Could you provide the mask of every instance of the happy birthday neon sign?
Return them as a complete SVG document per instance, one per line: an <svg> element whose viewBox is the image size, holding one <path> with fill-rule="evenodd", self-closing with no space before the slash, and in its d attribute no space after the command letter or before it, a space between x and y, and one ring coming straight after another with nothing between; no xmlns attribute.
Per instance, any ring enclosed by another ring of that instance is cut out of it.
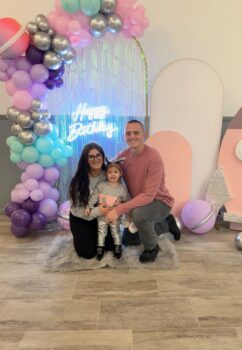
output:
<svg viewBox="0 0 242 350"><path fill-rule="evenodd" d="M102 106L94 107L90 108L86 103L80 103L76 111L72 113L71 118L73 122L69 127L69 131L68 142L72 142L78 138L78 137L88 135L100 133L104 133L107 138L112 138L114 133L119 129L111 122L107 122L106 119L110 114L110 110L106 106Z"/></svg>

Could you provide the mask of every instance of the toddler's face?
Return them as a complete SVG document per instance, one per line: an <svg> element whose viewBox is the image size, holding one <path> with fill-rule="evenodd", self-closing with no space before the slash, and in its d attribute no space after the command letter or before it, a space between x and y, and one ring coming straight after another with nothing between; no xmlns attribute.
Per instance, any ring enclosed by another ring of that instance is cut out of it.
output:
<svg viewBox="0 0 242 350"><path fill-rule="evenodd" d="M121 176L121 174L120 170L115 167L109 167L107 171L107 177L109 182L113 183L118 182Z"/></svg>

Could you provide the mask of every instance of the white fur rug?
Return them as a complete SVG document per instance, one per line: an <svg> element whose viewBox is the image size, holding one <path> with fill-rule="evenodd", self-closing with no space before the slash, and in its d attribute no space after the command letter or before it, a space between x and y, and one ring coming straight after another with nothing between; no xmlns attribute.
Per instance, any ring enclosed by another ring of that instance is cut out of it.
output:
<svg viewBox="0 0 242 350"><path fill-rule="evenodd" d="M73 241L72 236L67 234L63 236L59 236L55 238L45 259L44 266L45 271L61 272L96 269L106 267L118 269L173 269L178 267L177 253L171 241L163 235L159 237L159 245L161 249L154 263L141 264L138 259L140 254L143 250L142 246L128 247L123 247L123 256L118 260L112 256L112 252L106 252L103 258L100 262L96 258L88 260L78 257L73 247Z"/></svg>

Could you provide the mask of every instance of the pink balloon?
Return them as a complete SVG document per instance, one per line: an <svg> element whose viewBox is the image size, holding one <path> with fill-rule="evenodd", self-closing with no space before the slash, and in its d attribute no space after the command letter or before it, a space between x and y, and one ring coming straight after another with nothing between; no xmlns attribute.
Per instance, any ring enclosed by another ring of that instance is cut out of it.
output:
<svg viewBox="0 0 242 350"><path fill-rule="evenodd" d="M73 34L78 34L80 33L82 28L80 23L76 20L71 20L69 23L68 28L69 32Z"/></svg>
<svg viewBox="0 0 242 350"><path fill-rule="evenodd" d="M11 201L14 202L21 203L21 201L18 196L18 191L14 189L14 190L11 191Z"/></svg>
<svg viewBox="0 0 242 350"><path fill-rule="evenodd" d="M12 80L16 88L22 90L27 90L32 84L32 80L28 72L21 70L17 70L12 76Z"/></svg>
<svg viewBox="0 0 242 350"><path fill-rule="evenodd" d="M27 181L29 178L27 174L25 173L27 172L23 172L21 176L21 180L23 183Z"/></svg>
<svg viewBox="0 0 242 350"><path fill-rule="evenodd" d="M0 70L0 81L6 82L7 81L10 79L9 74L8 76L7 72L1 72Z"/></svg>
<svg viewBox="0 0 242 350"><path fill-rule="evenodd" d="M39 189L43 192L44 198L48 198L49 195L51 190L51 187L47 182L43 181L39 181Z"/></svg>
<svg viewBox="0 0 242 350"><path fill-rule="evenodd" d="M29 71L32 65L31 64L27 59L26 57L21 56L19 57L15 60L15 65L18 70Z"/></svg>
<svg viewBox="0 0 242 350"><path fill-rule="evenodd" d="M37 189L33 190L30 194L30 197L32 200L37 202L40 201L44 198L43 192L41 190Z"/></svg>
<svg viewBox="0 0 242 350"><path fill-rule="evenodd" d="M144 29L147 29L145 28L149 27L150 23L149 19L145 17L144 17L141 23L140 22L140 26Z"/></svg>
<svg viewBox="0 0 242 350"><path fill-rule="evenodd" d="M2 72L6 72L9 66L9 60L1 59L0 57L0 71Z"/></svg>
<svg viewBox="0 0 242 350"><path fill-rule="evenodd" d="M44 177L42 178L48 182L54 182L58 180L59 176L59 171L58 169L54 167L50 167L50 168L45 169L44 173Z"/></svg>
<svg viewBox="0 0 242 350"><path fill-rule="evenodd" d="M12 96L17 90L18 92L18 90L15 86L11 78L10 80L6 81L5 84L5 89L8 94L8 95Z"/></svg>
<svg viewBox="0 0 242 350"><path fill-rule="evenodd" d="M59 192L56 188L52 188L49 195L49 198L52 199L57 202L58 201L60 197L60 193Z"/></svg>
<svg viewBox="0 0 242 350"><path fill-rule="evenodd" d="M48 17L48 21L51 27L55 28L55 24L58 17L58 13L56 11L52 11L48 14L47 19Z"/></svg>
<svg viewBox="0 0 242 350"><path fill-rule="evenodd" d="M74 48L79 46L80 40L81 40L80 35L75 35L71 34L67 37L69 37L69 39L71 42L72 47L74 47Z"/></svg>
<svg viewBox="0 0 242 350"><path fill-rule="evenodd" d="M21 202L21 203L27 199L28 199L30 194L28 190L26 189L21 189L23 190L19 190L18 193L18 197Z"/></svg>
<svg viewBox="0 0 242 350"><path fill-rule="evenodd" d="M133 25L131 28L131 34L136 37L141 37L143 34L143 29L138 25Z"/></svg>
<svg viewBox="0 0 242 350"><path fill-rule="evenodd" d="M27 190L32 191L36 189L38 189L39 185L38 181L34 179L28 179L27 181L26 179L24 186L25 184L25 187ZM26 176L28 176L27 173Z"/></svg>
<svg viewBox="0 0 242 350"><path fill-rule="evenodd" d="M92 41L92 37L90 33L88 33L90 32L86 30L82 30L79 35L80 35L80 47L84 47L88 46L91 42Z"/></svg>
<svg viewBox="0 0 242 350"><path fill-rule="evenodd" d="M21 90L17 91L16 91L12 97L12 103L17 109L25 111L31 108L32 103L32 99L33 99L29 92Z"/></svg>
<svg viewBox="0 0 242 350"><path fill-rule="evenodd" d="M62 228L65 230L69 231L70 229L70 224L69 220L66 220L60 217L58 217L57 221L61 227Z"/></svg>
<svg viewBox="0 0 242 350"><path fill-rule="evenodd" d="M90 18L82 13L83 12L78 11L78 12L72 14L72 18L77 21L78 21L81 26L83 29L87 29L89 28L89 24Z"/></svg>
<svg viewBox="0 0 242 350"><path fill-rule="evenodd" d="M15 186L15 190L20 190L25 189L25 187L23 183L20 183Z"/></svg>
<svg viewBox="0 0 242 350"><path fill-rule="evenodd" d="M64 15L59 16L56 20L55 24L55 28L58 32L62 34L67 34L68 32L68 28L70 20L71 22L71 17Z"/></svg>
<svg viewBox="0 0 242 350"><path fill-rule="evenodd" d="M26 172L29 177L30 178L37 179L37 180L41 178L44 174L44 169L40 164L36 163L32 164L31 164L27 166L26 171Z"/></svg>
<svg viewBox="0 0 242 350"><path fill-rule="evenodd" d="M10 65L7 71L7 73L11 78L12 76L17 70L15 66L13 64L12 66Z"/></svg>
<svg viewBox="0 0 242 350"><path fill-rule="evenodd" d="M30 75L33 80L37 82L42 83L46 81L49 77L49 72L47 68L42 64L36 64L32 66L30 70Z"/></svg>
<svg viewBox="0 0 242 350"><path fill-rule="evenodd" d="M52 199L48 199L43 199L40 203L39 208L39 212L47 217L47 218L52 216L56 214L57 212L57 206L56 202Z"/></svg>
<svg viewBox="0 0 242 350"><path fill-rule="evenodd" d="M48 89L47 88L44 84L40 83L34 83L31 88L30 91L31 94L33 98L39 98L41 99L46 97L48 93Z"/></svg>

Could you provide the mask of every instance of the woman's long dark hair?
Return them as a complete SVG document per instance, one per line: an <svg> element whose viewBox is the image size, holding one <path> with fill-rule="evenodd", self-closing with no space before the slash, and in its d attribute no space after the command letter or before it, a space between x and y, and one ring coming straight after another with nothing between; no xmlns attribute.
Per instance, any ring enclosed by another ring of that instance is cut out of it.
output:
<svg viewBox="0 0 242 350"><path fill-rule="evenodd" d="M89 170L88 157L89 153L92 149L96 149L102 154L103 158L103 162L102 169L105 170L105 163L104 165L105 156L104 152L101 146L95 143L89 143L84 147L79 161L77 170L75 176L72 178L69 190L69 196L75 207L76 206L87 206L90 193L89 186Z"/></svg>

